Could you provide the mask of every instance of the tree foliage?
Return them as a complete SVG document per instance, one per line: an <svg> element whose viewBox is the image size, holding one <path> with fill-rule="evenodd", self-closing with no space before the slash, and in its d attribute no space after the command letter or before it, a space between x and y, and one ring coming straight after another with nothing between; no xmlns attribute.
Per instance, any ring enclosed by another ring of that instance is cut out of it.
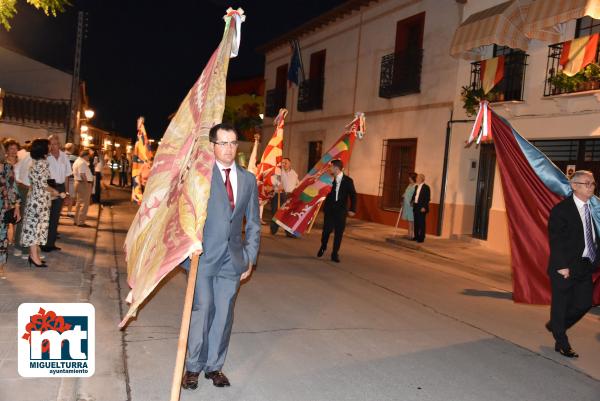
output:
<svg viewBox="0 0 600 401"><path fill-rule="evenodd" d="M60 13L64 12L66 6L70 6L72 4L67 0L26 0L28 4L33 6L39 10L41 9L46 15L55 17ZM6 30L10 30L11 26L9 21L14 17L17 12L16 5L17 0L0 0L0 24L2 24Z"/></svg>

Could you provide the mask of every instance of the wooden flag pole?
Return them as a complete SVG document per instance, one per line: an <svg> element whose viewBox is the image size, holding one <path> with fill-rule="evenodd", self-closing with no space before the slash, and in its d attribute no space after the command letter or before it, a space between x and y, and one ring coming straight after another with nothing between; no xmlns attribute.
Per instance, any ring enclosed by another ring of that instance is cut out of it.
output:
<svg viewBox="0 0 600 401"><path fill-rule="evenodd" d="M195 289L199 255L193 254L190 267L185 298L181 325L176 359L172 384L170 401L178 401L180 397L181 383L183 372L186 352L190 321Z"/></svg>
<svg viewBox="0 0 600 401"><path fill-rule="evenodd" d="M318 206L313 218L307 230L307 234L311 234L310 233L320 211L320 209L323 203L323 201L319 202Z"/></svg>

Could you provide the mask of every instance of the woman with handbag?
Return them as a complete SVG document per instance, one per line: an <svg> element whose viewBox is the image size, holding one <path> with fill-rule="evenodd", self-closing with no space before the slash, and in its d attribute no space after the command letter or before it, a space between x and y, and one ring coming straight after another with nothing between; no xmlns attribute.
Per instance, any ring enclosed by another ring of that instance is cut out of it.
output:
<svg viewBox="0 0 600 401"><path fill-rule="evenodd" d="M7 159L4 146L0 146L0 265L6 264L7 260L9 239L8 238L8 228L10 224L16 224L20 219L20 202L14 173L13 166Z"/></svg>

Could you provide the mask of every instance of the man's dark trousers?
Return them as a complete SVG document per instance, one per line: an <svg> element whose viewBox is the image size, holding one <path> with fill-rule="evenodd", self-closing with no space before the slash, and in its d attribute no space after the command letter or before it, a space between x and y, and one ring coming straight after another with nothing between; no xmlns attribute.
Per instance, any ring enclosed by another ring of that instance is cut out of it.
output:
<svg viewBox="0 0 600 401"><path fill-rule="evenodd" d="M593 269L592 264L588 258L582 258L574 267L570 268L570 276L566 279L558 273L554 272L550 275L552 288L552 296L551 317L552 331L556 342L561 346L567 348L569 343L566 331L581 319L592 308L593 288L592 273Z"/></svg>
<svg viewBox="0 0 600 401"><path fill-rule="evenodd" d="M418 242L424 242L426 234L425 235L426 227L426 217L427 213L422 212L415 207L413 210L414 218L414 224L415 240Z"/></svg>
<svg viewBox="0 0 600 401"><path fill-rule="evenodd" d="M49 221L48 236L46 246L49 247L54 247L57 238L59 221L60 219L60 213L62 209L63 203L63 199L59 197L51 201L51 205ZM65 192L65 183L61 184L56 184L55 189L60 193Z"/></svg>
<svg viewBox="0 0 600 401"><path fill-rule="evenodd" d="M340 248L346 224L347 213L346 209L332 209L324 213L324 223L321 241L321 247L326 250L329 237L332 231L334 232L334 242L333 244L332 255L337 255Z"/></svg>
<svg viewBox="0 0 600 401"><path fill-rule="evenodd" d="M287 198L287 194L285 192L281 192L278 200L278 196L276 192L275 194L271 200L271 208L273 215L274 216L279 206L283 205ZM271 234L276 234L279 228L279 224L278 226L272 219L270 223L270 228Z"/></svg>

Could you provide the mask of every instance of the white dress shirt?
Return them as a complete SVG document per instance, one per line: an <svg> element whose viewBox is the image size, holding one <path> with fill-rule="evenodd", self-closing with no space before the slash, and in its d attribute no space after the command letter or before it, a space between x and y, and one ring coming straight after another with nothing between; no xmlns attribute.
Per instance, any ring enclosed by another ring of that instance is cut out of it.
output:
<svg viewBox="0 0 600 401"><path fill-rule="evenodd" d="M91 183L94 181L94 176L91 171L89 167L89 161L79 156L73 165L73 173L75 181L80 181L78 182L84 181L82 179L82 175L85 177L85 181Z"/></svg>
<svg viewBox="0 0 600 401"><path fill-rule="evenodd" d="M338 201L340 185L344 174L342 173L344 172L340 172L335 178L336 182L336 191L335 198L336 202Z"/></svg>
<svg viewBox="0 0 600 401"><path fill-rule="evenodd" d="M587 204L591 220L591 216L592 210L589 202L584 202L575 195L573 195L574 201L579 213L582 222L584 233L584 241L585 245L582 257L589 257L589 252L587 242L585 239L586 233L586 227L585 212L584 205ZM591 221L590 220L592 234L592 240L595 244L595 239L596 235L595 230L593 225L593 221Z"/></svg>
<svg viewBox="0 0 600 401"><path fill-rule="evenodd" d="M56 184L64 184L68 176L72 175L72 170L70 162L67 156L64 151L59 151L58 159L50 153L47 158L49 165L50 174L50 178L55 180Z"/></svg>
<svg viewBox="0 0 600 401"><path fill-rule="evenodd" d="M424 183L420 183L422 184L417 184L417 186L415 192L415 201L413 202L417 203L418 202L421 189L423 187Z"/></svg>
<svg viewBox="0 0 600 401"><path fill-rule="evenodd" d="M283 169L275 172L280 172L280 175L273 175L272 180L275 187L279 189L280 183L280 179L282 183L282 188L284 192L289 193L293 192L294 189L298 186L299 182L298 176L296 172L292 169L288 171Z"/></svg>
<svg viewBox="0 0 600 401"><path fill-rule="evenodd" d="M235 161L231 166L226 167L218 161L215 161L218 168L220 172L224 183L225 183L226 177L225 169L230 168L229 177L233 192L234 200L235 205L237 201L237 170Z"/></svg>
<svg viewBox="0 0 600 401"><path fill-rule="evenodd" d="M30 152L22 151L24 152L19 151L18 156L18 162L14 165L15 178L17 182L25 185L29 187L30 186L29 173L33 161L30 156Z"/></svg>

